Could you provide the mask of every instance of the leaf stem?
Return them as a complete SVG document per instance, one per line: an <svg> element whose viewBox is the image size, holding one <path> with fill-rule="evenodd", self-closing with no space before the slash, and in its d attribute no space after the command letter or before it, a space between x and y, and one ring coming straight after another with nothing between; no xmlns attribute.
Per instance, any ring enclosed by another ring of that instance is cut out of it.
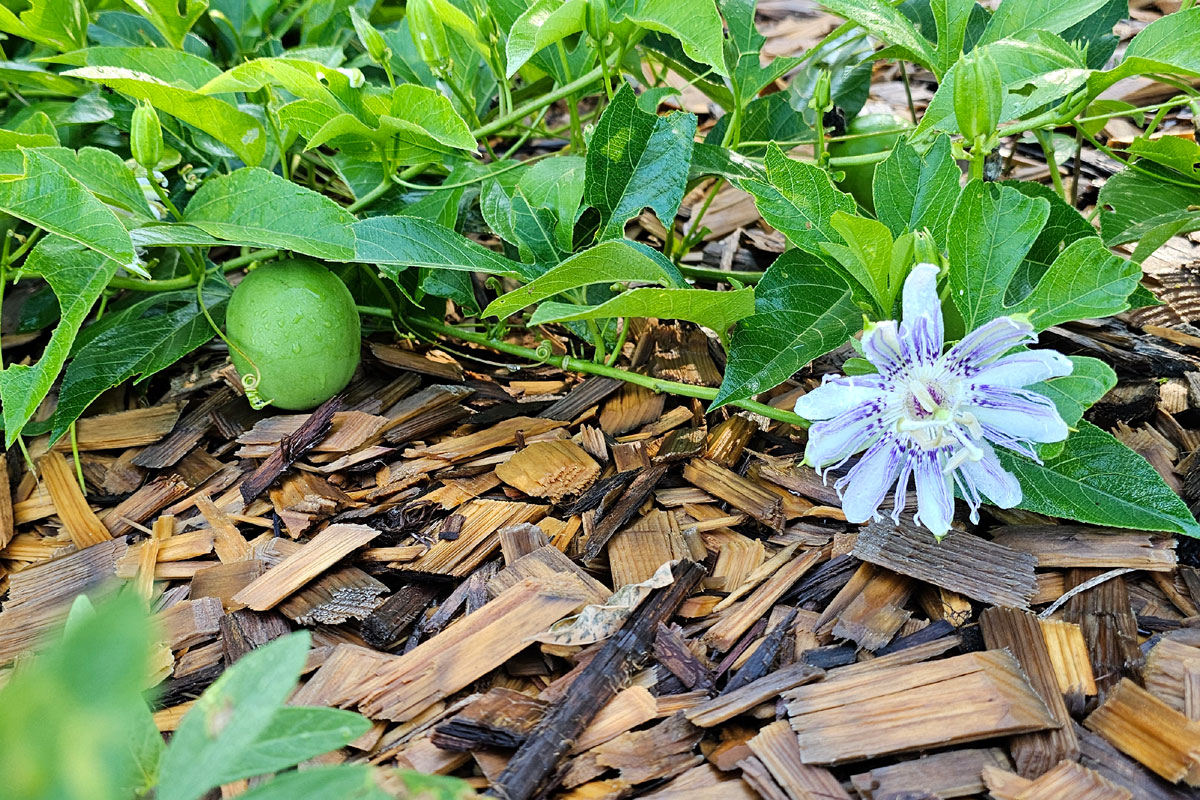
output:
<svg viewBox="0 0 1200 800"><path fill-rule="evenodd" d="M492 121L472 131L475 138L479 139L498 132L515 122L579 91L592 83L602 76L601 68L597 66L580 77L549 92Z"/></svg>
<svg viewBox="0 0 1200 800"><path fill-rule="evenodd" d="M1062 199L1070 204L1070 198L1063 183L1053 146L1052 132L1044 130L1037 130L1033 132L1043 152L1043 156L1049 169L1052 182L1056 191Z"/></svg>
<svg viewBox="0 0 1200 800"><path fill-rule="evenodd" d="M565 356L542 357L533 349L490 338L486 335L466 330L428 319L412 318L407 321L413 326L435 334L451 337L531 361L551 364L565 370L613 378L661 392L713 401L717 396L717 389L655 378L599 363ZM751 400L738 400L731 404L772 419L805 428L809 425L808 421L791 412ZM358 306L359 312L370 315L390 317L390 310L383 308Z"/></svg>
<svg viewBox="0 0 1200 800"><path fill-rule="evenodd" d="M761 280L765 273L764 271L742 271L726 270L710 267L693 266L680 264L678 268L685 277L722 282L737 281L744 284L756 284Z"/></svg>

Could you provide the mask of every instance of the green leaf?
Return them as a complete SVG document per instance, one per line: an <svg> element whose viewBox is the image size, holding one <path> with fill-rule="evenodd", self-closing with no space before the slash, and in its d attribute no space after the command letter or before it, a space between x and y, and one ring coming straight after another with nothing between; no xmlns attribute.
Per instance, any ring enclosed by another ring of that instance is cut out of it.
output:
<svg viewBox="0 0 1200 800"><path fill-rule="evenodd" d="M39 361L32 365L12 364L0 371L0 397L4 422L6 449L14 444L22 428L38 408L61 371L76 335L86 316L116 270L116 263L95 251L84 249L60 237L49 237L40 242L30 253L25 262L26 269L39 274L50 286L60 301L60 321L54 329Z"/></svg>
<svg viewBox="0 0 1200 800"><path fill-rule="evenodd" d="M838 209L852 215L857 207L853 198L835 188L828 173L817 166L788 158L777 145L771 144L765 157L766 180L742 180L742 188L755 196L758 209L767 222L785 235L793 245L809 252L820 253L821 242L840 242L841 238L831 224L831 217Z"/></svg>
<svg viewBox="0 0 1200 800"><path fill-rule="evenodd" d="M0 79L15 85L47 90L65 96L76 96L88 91L84 84L65 78L43 69L38 65L12 61L0 60Z"/></svg>
<svg viewBox="0 0 1200 800"><path fill-rule="evenodd" d="M0 210L92 249L125 266L133 264L135 255L129 234L111 209L93 195L82 182L71 175L61 164L39 149L23 149L25 175L14 179L0 180Z"/></svg>
<svg viewBox="0 0 1200 800"><path fill-rule="evenodd" d="M1164 136L1157 139L1151 139L1140 137L1134 140L1129 147L1129 152L1143 159L1171 169L1183 175L1186 179L1200 187L1200 146L1193 141L1177 136Z"/></svg>
<svg viewBox="0 0 1200 800"><path fill-rule="evenodd" d="M662 117L642 111L638 106L633 90L627 84L622 86L597 123L587 151L584 201L600 212L602 220L600 240L623 237L625 223L649 206L665 225L672 225L683 196L697 123L694 114L675 113Z"/></svg>
<svg viewBox="0 0 1200 800"><path fill-rule="evenodd" d="M548 301L540 304L531 317L528 324L537 325L558 322L591 319L607 319L619 317L637 317L687 320L706 327L723 335L732 324L755 313L754 290L749 287L733 291L715 291L691 288L687 289L644 287L627 291L599 305L584 306Z"/></svg>
<svg viewBox="0 0 1200 800"><path fill-rule="evenodd" d="M155 219L133 172L117 154L111 151L92 147L81 148L78 152L65 148L40 148L39 153L54 161L86 186L96 197L109 206L115 206L129 213L140 222L149 222Z"/></svg>
<svg viewBox="0 0 1200 800"><path fill-rule="evenodd" d="M948 276L953 302L961 313L967 332L1005 313L1004 299L1009 284L1043 227L1049 214L1049 203L1043 199L1027 197L1013 188L973 181L963 189L949 223L949 267Z"/></svg>
<svg viewBox="0 0 1200 800"><path fill-rule="evenodd" d="M797 113L790 104L788 92L775 92L764 97L752 99L745 105L740 123L738 153L749 156L763 156L771 142L787 142L807 136L811 137L812 130L805 121L803 115ZM724 142L733 114L726 114L709 130L705 140L710 146ZM762 144L747 144L753 142Z"/></svg>
<svg viewBox="0 0 1200 800"><path fill-rule="evenodd" d="M1113 246L1134 241L1140 242L1132 258L1139 263L1173 236L1200 229L1200 185L1192 185L1178 174L1152 165L1142 165L1140 169L1126 169L1109 178L1101 189L1099 197L1100 229L1106 245Z"/></svg>
<svg viewBox="0 0 1200 800"><path fill-rule="evenodd" d="M1061 252L1028 296L1013 306L1007 308L1005 314L1027 313L1035 329L1039 331L1070 320L1114 315L1129 308L1128 298L1137 286L1141 276L1141 268L1132 261L1113 255L1096 236L1074 241Z"/></svg>
<svg viewBox="0 0 1200 800"><path fill-rule="evenodd" d="M1053 379L1031 386L1030 390L1050 398L1055 404L1059 414L1069 427L1075 427L1082 418L1082 414L1117 384L1117 374L1104 362L1094 358L1079 356L1069 356L1075 368L1070 375ZM1051 446L1061 446L1057 443Z"/></svg>
<svg viewBox="0 0 1200 800"><path fill-rule="evenodd" d="M963 53L972 16L977 6L975 0L933 0L930 4L930 12L934 18L936 37L934 73L939 77L944 75Z"/></svg>
<svg viewBox="0 0 1200 800"><path fill-rule="evenodd" d="M126 4L150 21L174 48L181 48L190 29L208 8L208 0L184 0L180 14L180 0L125 0Z"/></svg>
<svg viewBox="0 0 1200 800"><path fill-rule="evenodd" d="M907 55L908 59L932 69L936 63L929 41L920 35L914 26L900 11L881 0L823 0L822 5L845 19L855 22L863 28L887 42Z"/></svg>
<svg viewBox="0 0 1200 800"><path fill-rule="evenodd" d="M535 53L584 29L587 0L536 0L514 22L507 39L507 78L511 78Z"/></svg>
<svg viewBox="0 0 1200 800"><path fill-rule="evenodd" d="M780 256L767 271L756 290L756 313L740 322L733 334L724 379L710 409L750 397L778 385L815 358L841 346L861 328L862 312L854 301L850 286L842 276L813 256L799 251L790 251Z"/></svg>
<svg viewBox="0 0 1200 800"><path fill-rule="evenodd" d="M1028 31L1019 38L1010 38L982 46L996 64L1005 90L1000 120L1017 119L1060 99L1084 84L1092 73L1085 66L1079 52L1053 34L1037 31ZM960 133L954 111L953 96L957 64L944 75L917 128L915 136L927 136L933 131Z"/></svg>
<svg viewBox="0 0 1200 800"><path fill-rule="evenodd" d="M130 592L108 601L97 600L95 611L60 635L57 622L66 615L73 591L56 598L51 591L44 611L49 626L37 643L45 649L14 672L0 693L0 768L4 776L4 796L15 799L102 800L133 797L144 781L130 748L133 740L142 737L150 714L141 695L150 669L151 639L149 620L137 594Z"/></svg>
<svg viewBox="0 0 1200 800"><path fill-rule="evenodd" d="M846 245L829 242L822 243L822 249L839 262L846 270L872 296L881 318L889 318L910 262L907 257L898 262L893 256L893 238L887 227L879 221L856 216L839 210L831 216L830 223Z"/></svg>
<svg viewBox="0 0 1200 800"><path fill-rule="evenodd" d="M361 764L343 764L334 766L317 767L281 775L264 784L240 795L241 800L295 800L299 798L337 798L341 800L393 800L393 795L383 790L377 782L375 768Z"/></svg>
<svg viewBox="0 0 1200 800"><path fill-rule="evenodd" d="M1088 84L1089 97L1097 97L1106 89L1123 79L1141 74L1158 73L1200 76L1200 49L1195 45L1200 38L1200 5L1190 9L1165 15L1146 26L1127 46L1123 61L1110 71L1094 73Z"/></svg>
<svg viewBox="0 0 1200 800"><path fill-rule="evenodd" d="M522 262L536 266L539 274L560 263L571 248L560 248L556 234L557 218L551 209L533 207L518 187L514 187L510 196L499 181L493 180L487 186L480 199L480 207L485 219L496 234L511 244L517 245Z"/></svg>
<svg viewBox="0 0 1200 800"><path fill-rule="evenodd" d="M556 219L555 238L559 249L567 253L572 250L574 227L584 192L586 159L576 156L558 156L537 162L522 171L516 186L533 207L552 209Z"/></svg>
<svg viewBox="0 0 1200 800"><path fill-rule="evenodd" d="M247 167L205 181L190 201L184 213L185 222L225 241L250 246L286 249L329 260L354 260L356 241L352 225L356 222L355 217L327 197L258 167Z"/></svg>
<svg viewBox="0 0 1200 800"><path fill-rule="evenodd" d="M757 0L722 0L721 8L729 28L729 36L725 49L725 63L734 91L735 103L743 107L764 88L785 74L803 60L797 57L774 57L766 67L762 66L760 58L762 47L767 39L756 29L755 18Z"/></svg>
<svg viewBox="0 0 1200 800"><path fill-rule="evenodd" d="M157 47L91 47L42 60L81 67L120 67L149 75L178 87L195 90L222 73L214 63L199 56L183 51Z"/></svg>
<svg viewBox="0 0 1200 800"><path fill-rule="evenodd" d="M182 720L162 760L160 781L156 794L157 800L195 800L221 783L219 772L243 753L267 730L273 718L297 683L308 652L310 637L307 630L278 638L248 653L223 673L198 699Z"/></svg>
<svg viewBox="0 0 1200 800"><path fill-rule="evenodd" d="M82 48L87 45L88 9L82 0L31 0L30 6L18 16L5 5L0 5L0 31L45 45L60 52Z"/></svg>
<svg viewBox="0 0 1200 800"><path fill-rule="evenodd" d="M60 438L93 401L107 390L133 378L140 382L171 365L212 339L214 332L196 303L195 293L189 291L187 299L181 303L178 296L171 292L156 303L139 304L139 316L124 315L120 321L89 341L76 352L64 376L50 434L52 442ZM215 322L221 326L230 290L223 282L209 281L205 302Z"/></svg>
<svg viewBox="0 0 1200 800"><path fill-rule="evenodd" d="M952 155L950 137L941 134L923 156L905 139L898 140L887 159L876 167L873 182L873 196L877 216L895 236L928 228L935 242L941 249L947 246L947 226L960 190L961 172Z"/></svg>
<svg viewBox="0 0 1200 800"><path fill-rule="evenodd" d="M67 76L79 78L102 84L132 98L149 102L159 111L172 116L206 133L229 148L247 165L258 165L262 160L266 146L266 133L262 123L256 118L215 97L211 97L189 89L168 85L151 75L120 67L84 67L64 72Z"/></svg>
<svg viewBox="0 0 1200 800"><path fill-rule="evenodd" d="M265 730L227 765L220 765L218 777L221 784L244 778L271 773L291 767L303 761L340 748L369 730L372 723L358 713L333 708L284 706L275 712Z"/></svg>
<svg viewBox="0 0 1200 800"><path fill-rule="evenodd" d="M1066 442L1061 452L1039 464L1001 448L996 451L1004 468L1017 475L1025 496L1019 507L1038 513L1075 520L1090 524L1139 530L1167 531L1200 537L1200 527L1184 503L1163 481L1157 472L1141 457L1107 433L1085 421L1080 421L1078 430Z"/></svg>
<svg viewBox="0 0 1200 800"><path fill-rule="evenodd" d="M572 256L553 269L523 286L497 298L484 311L482 316L504 319L528 306L559 294L591 285L620 282L652 283L667 287L685 285L677 270L660 253L640 244L623 239L607 241Z"/></svg>
<svg viewBox="0 0 1200 800"><path fill-rule="evenodd" d="M697 142L694 147L693 156L689 171L689 181L706 176L721 176L732 182L738 182L750 178L765 179L765 172L758 163L728 148L702 142Z"/></svg>
<svg viewBox="0 0 1200 800"><path fill-rule="evenodd" d="M416 266L465 271L473 271L522 278L534 277L525 266L504 257L445 227L421 218L398 216L380 216L357 221L350 229L355 236L354 255L346 260L379 265L383 273L394 280L402 269L409 266Z"/></svg>
<svg viewBox="0 0 1200 800"><path fill-rule="evenodd" d="M710 67L719 75L726 75L723 54L723 25L714 0L693 0L689 3L676 0L616 0L613 16L614 22L624 17L647 29L667 34L679 40L687 56Z"/></svg>
<svg viewBox="0 0 1200 800"><path fill-rule="evenodd" d="M1043 0L1005 0L998 5L977 45L983 45L1033 29L1056 33L1064 31L1102 8L1110 0L1072 0L1068 2L1054 3Z"/></svg>

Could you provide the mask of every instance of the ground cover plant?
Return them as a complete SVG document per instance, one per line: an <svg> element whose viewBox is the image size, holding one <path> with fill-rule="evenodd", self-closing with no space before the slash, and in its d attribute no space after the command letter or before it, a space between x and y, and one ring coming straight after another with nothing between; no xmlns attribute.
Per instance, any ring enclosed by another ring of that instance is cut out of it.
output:
<svg viewBox="0 0 1200 800"><path fill-rule="evenodd" d="M31 466L52 446L71 452L81 489L77 425L107 392L128 386L148 399L199 354L225 348L236 371L225 374L253 407L309 411L346 388L358 369L363 338L548 365L703 401L704 413L736 409L786 424L807 444L806 462L830 478L851 524L906 512L939 539L951 531L957 495L975 523L986 505L1099 526L1197 537L1200 523L1158 468L1083 414L1117 386L1117 373L1101 357L1060 353L1042 339L1051 328L1159 305L1141 266L1173 238L1200 230L1200 147L1194 137L1159 134L1195 122L1200 108L1200 10L1187 1L1120 42L1129 4L1115 1L831 0L820 5L843 20L802 54L765 58L753 0L185 0L37 0L0 6L4 127L0 132L0 293L4 338L0 401L6 449ZM631 341L645 319L679 320L702 329L724 365L719 387L666 379L639 372ZM727 186L748 193L760 218L783 239L757 269L705 266L706 214ZM276 772L349 742L363 731L329 717L330 735L282 760L188 782L157 746L139 788L163 797L193 797L231 780ZM894 114L865 111L874 70L899 69L907 95ZM1083 149L1102 154L1114 171L1092 199L1078 194ZM1008 176L1019 148L1045 160L1049 185ZM821 384L796 397L790 380L820 358L836 362ZM342 780L297 771L253 790L261 798L299 791L291 782ZM1135 78L1158 86L1143 105L1112 99L1112 88ZM1117 144L1102 131L1113 120L1137 120L1137 136ZM291 689L301 668L278 656L291 671L271 681ZM264 710L245 742L277 724Z"/></svg>

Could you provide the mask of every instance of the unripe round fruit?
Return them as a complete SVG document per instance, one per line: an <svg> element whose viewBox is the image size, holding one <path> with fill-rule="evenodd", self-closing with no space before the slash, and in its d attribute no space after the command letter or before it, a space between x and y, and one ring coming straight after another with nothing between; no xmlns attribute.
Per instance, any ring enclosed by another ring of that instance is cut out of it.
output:
<svg viewBox="0 0 1200 800"><path fill-rule="evenodd" d="M856 118L847 125L846 135L856 137L841 141L832 142L829 147L830 156L835 158L873 154L888 151L912 124L891 114L868 114ZM845 176L837 185L842 190L851 194L860 206L873 213L874 209L872 186L876 163L833 167L844 171Z"/></svg>
<svg viewBox="0 0 1200 800"><path fill-rule="evenodd" d="M361 326L354 299L344 283L322 265L306 260L285 260L260 266L248 273L232 294L226 314L227 336L247 357L231 349L232 362L242 377L259 372L258 395L283 410L306 410L315 407L346 387L360 362Z"/></svg>

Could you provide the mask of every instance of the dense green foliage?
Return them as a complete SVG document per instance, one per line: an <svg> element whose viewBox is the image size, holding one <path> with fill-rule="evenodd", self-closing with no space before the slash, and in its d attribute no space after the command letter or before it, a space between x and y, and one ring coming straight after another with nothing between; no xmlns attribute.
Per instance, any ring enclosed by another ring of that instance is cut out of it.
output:
<svg viewBox="0 0 1200 800"><path fill-rule="evenodd" d="M806 54L764 62L753 0L411 0L407 3L339 0L37 1L19 14L0 8L5 127L0 133L0 203L6 235L0 259L4 287L43 281L5 314L19 330L53 329L44 346L0 371L6 445L30 435L62 436L100 393L129 380L144 381L205 344L225 319L239 270L283 257L317 258L343 278L361 312L402 334L458 336L501 346L509 329L555 323L577 338L566 367L627 377L618 367L631 316L671 317L704 325L727 346L728 369L719 390L680 386L678 390L803 424L795 415L754 401L809 362L856 336L864 320L895 317L898 288L917 259L940 263L954 337L1000 314L1029 313L1039 328L1145 304L1137 263L1172 235L1200 227L1200 147L1183 138L1149 138L1168 112L1195 102L1191 90L1141 110L1099 96L1128 76L1151 75L1174 87L1200 74L1200 8L1185 7L1146 26L1115 61L1113 27L1126 8L1109 0L1003 0L993 12L970 0L831 0L825 5L847 21ZM1074 210L1064 187L987 181L1001 143L1026 134L1050 149L1053 130L1066 128L1128 165L1102 188L1098 230ZM752 194L764 219L786 236L791 250L762 273L717 275L731 291L714 290L713 273L684 258L703 240L706 203L727 183ZM875 62L891 59L929 71L937 90L908 137L859 150L854 133ZM1164 494L1152 519L1068 492L1053 513L1076 519L1195 533L1196 522L1179 502ZM1092 432L1085 469L1116 467L1159 486L1135 455L1102 432ZM1146 135L1118 154L1095 139L1104 119L1151 113ZM701 133L697 115L678 110L667 75L681 76L710 100L720 119ZM1044 387L1063 406L1082 412L1111 381L1106 377ZM1064 477L1074 438L1040 467L1021 471L1031 498ZM625 239L626 224L649 212L667 233L648 244ZM283 407L307 406L346 378L339 372L309 398L261 390ZM675 224L683 197L700 185L708 195L684 227ZM472 322L460 329L443 323L447 301ZM566 144L528 157L530 143L557 138ZM1138 242L1132 260L1109 254L1108 246ZM252 355L269 387L272 356ZM465 234L488 234L503 247L491 250ZM235 340L247 334L236 315L227 320ZM550 347L522 352L544 360Z"/></svg>

